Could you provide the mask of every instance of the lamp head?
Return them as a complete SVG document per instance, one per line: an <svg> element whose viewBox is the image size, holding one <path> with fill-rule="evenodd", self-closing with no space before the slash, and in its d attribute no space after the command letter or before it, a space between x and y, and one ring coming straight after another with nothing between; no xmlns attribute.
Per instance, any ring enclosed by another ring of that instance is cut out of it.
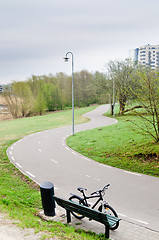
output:
<svg viewBox="0 0 159 240"><path fill-rule="evenodd" d="M67 57L65 57L63 58L65 62L68 62L69 58Z"/></svg>

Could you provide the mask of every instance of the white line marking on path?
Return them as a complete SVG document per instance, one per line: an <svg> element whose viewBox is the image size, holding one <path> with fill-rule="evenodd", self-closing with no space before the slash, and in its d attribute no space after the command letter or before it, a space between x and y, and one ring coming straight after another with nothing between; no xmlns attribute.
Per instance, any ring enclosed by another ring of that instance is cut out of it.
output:
<svg viewBox="0 0 159 240"><path fill-rule="evenodd" d="M11 150L13 150L13 146L12 145Z"/></svg>
<svg viewBox="0 0 159 240"><path fill-rule="evenodd" d="M22 168L22 166L18 163L15 164L20 168Z"/></svg>
<svg viewBox="0 0 159 240"><path fill-rule="evenodd" d="M41 152L43 151L39 148L38 150Z"/></svg>
<svg viewBox="0 0 159 240"><path fill-rule="evenodd" d="M77 155L77 153L72 151L73 154L76 155Z"/></svg>
<svg viewBox="0 0 159 240"><path fill-rule="evenodd" d="M69 150L68 146L67 148L66 146L66 150Z"/></svg>
<svg viewBox="0 0 159 240"><path fill-rule="evenodd" d="M150 224L149 223L138 219L128 217L129 219L142 223L146 225Z"/></svg>
<svg viewBox="0 0 159 240"><path fill-rule="evenodd" d="M27 171L26 172L27 174L34 178L36 177L31 173Z"/></svg>
<svg viewBox="0 0 159 240"><path fill-rule="evenodd" d="M134 175L139 176L141 177L142 175L137 173L126 171L123 172Z"/></svg>
<svg viewBox="0 0 159 240"><path fill-rule="evenodd" d="M91 160L85 157L82 157L83 159L89 161L90 163Z"/></svg>
<svg viewBox="0 0 159 240"><path fill-rule="evenodd" d="M52 159L51 160L51 161L57 164L58 162L56 160Z"/></svg>
<svg viewBox="0 0 159 240"><path fill-rule="evenodd" d="M113 168L111 166L100 163L101 166L109 168Z"/></svg>
<svg viewBox="0 0 159 240"><path fill-rule="evenodd" d="M12 155L12 151L10 151L10 155Z"/></svg>
<svg viewBox="0 0 159 240"><path fill-rule="evenodd" d="M126 217L126 215L119 213L117 214L121 216L123 217Z"/></svg>
<svg viewBox="0 0 159 240"><path fill-rule="evenodd" d="M144 221L140 220L137 219L137 221L146 225L149 225L149 223Z"/></svg>
<svg viewBox="0 0 159 240"><path fill-rule="evenodd" d="M147 225L149 225L149 223L141 220L130 217L126 216L126 215L119 213L118 213L121 217L125 217L133 221L141 223Z"/></svg>
<svg viewBox="0 0 159 240"><path fill-rule="evenodd" d="M15 160L15 158L13 156L11 157L14 162Z"/></svg>
<svg viewBox="0 0 159 240"><path fill-rule="evenodd" d="M86 175L86 177L90 178L91 176L90 175Z"/></svg>

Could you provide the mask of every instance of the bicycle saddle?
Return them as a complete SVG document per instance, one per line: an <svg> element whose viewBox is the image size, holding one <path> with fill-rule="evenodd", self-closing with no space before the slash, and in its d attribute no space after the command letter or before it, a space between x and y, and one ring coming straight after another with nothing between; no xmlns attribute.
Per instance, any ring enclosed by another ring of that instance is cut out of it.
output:
<svg viewBox="0 0 159 240"><path fill-rule="evenodd" d="M81 192L86 191L84 190L88 190L86 188L78 187L77 190Z"/></svg>

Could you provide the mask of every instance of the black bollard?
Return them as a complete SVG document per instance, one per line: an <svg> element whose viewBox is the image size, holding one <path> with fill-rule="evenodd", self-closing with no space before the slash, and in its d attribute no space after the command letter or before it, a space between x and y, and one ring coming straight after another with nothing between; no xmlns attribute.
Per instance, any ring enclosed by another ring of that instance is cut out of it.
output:
<svg viewBox="0 0 159 240"><path fill-rule="evenodd" d="M55 213L55 201L53 197L54 193L54 185L50 182L43 182L40 186L41 197L42 201L42 205L44 210L44 214L47 216L53 216L57 215Z"/></svg>

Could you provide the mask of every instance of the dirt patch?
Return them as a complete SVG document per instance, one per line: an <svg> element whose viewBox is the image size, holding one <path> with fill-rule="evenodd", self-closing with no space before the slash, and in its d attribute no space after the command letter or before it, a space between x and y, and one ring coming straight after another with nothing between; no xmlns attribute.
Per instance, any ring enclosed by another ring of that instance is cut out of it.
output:
<svg viewBox="0 0 159 240"><path fill-rule="evenodd" d="M33 229L26 228L24 229L21 228L16 226L16 222L11 220L7 218L7 215L0 213L0 240L39 240L44 238L42 237L46 235L46 233L40 232L35 234ZM49 239L50 240L58 240L58 238L56 236L52 238L45 238L45 240Z"/></svg>
<svg viewBox="0 0 159 240"><path fill-rule="evenodd" d="M135 157L142 161L142 162L146 162L144 161L149 162L155 162L159 163L159 155L157 153L153 153L147 154L140 153L133 156Z"/></svg>

